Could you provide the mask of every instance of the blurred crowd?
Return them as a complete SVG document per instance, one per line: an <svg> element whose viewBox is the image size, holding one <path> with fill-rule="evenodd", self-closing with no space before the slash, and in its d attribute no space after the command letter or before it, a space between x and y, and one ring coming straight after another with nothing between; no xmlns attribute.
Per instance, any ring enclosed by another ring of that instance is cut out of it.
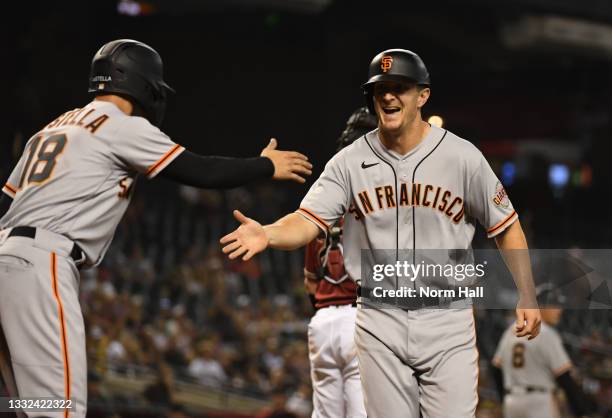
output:
<svg viewBox="0 0 612 418"><path fill-rule="evenodd" d="M252 211L246 190L233 193L201 192L185 188L178 199L160 199L156 204L144 194L137 196L119 228L114 242L105 260L99 267L81 272L81 301L86 325L90 378L101 379L108 372L139 375L144 370L155 370L159 375L158 381L146 389L143 395L152 404L173 405L173 387L176 380L198 383L209 388L235 391L264 400L284 395L289 409L298 416L309 415L311 395L306 330L312 307L301 285L300 269L296 268L301 256L289 258L284 254L269 254L269 259L259 257L248 263L226 261L220 252L217 230L203 230L196 225L219 225L232 222L224 217L230 211L218 210L226 201ZM129 403L130 399L114 396L112 402ZM92 393L94 403L103 394ZM265 185L258 193L267 194ZM191 239L194 234L200 234L200 239Z"/></svg>

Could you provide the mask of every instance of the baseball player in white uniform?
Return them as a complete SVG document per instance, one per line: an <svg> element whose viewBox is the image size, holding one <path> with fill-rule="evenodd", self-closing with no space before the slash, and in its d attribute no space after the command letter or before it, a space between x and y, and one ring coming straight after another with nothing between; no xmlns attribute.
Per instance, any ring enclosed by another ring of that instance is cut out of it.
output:
<svg viewBox="0 0 612 418"><path fill-rule="evenodd" d="M557 400L553 391L559 386L564 389L571 411L578 417L586 416L592 407L583 392L571 376L572 363L563 345L562 338L554 327L560 320L565 297L557 289L550 289L549 282L537 288L543 322L540 335L536 340L529 341L525 338L516 338L513 333L513 326L509 327L502 336L492 361L494 368L494 375L503 403L503 414L505 418L556 418L561 416Z"/></svg>
<svg viewBox="0 0 612 418"><path fill-rule="evenodd" d="M234 215L241 225L238 229L222 238L223 250L231 258L241 257L245 260L269 247L291 250L307 244L320 233L327 234L331 226L344 216L344 256L347 273L361 284L361 251L371 255L376 250L392 250L397 254L404 249L469 249L474 233L476 220L482 224L501 250L528 248L515 210L485 158L476 147L446 130L435 127L422 120L421 110L430 96L429 74L422 60L413 51L394 49L379 53L370 64L368 81L363 86L368 106L378 116L378 129L369 133L335 155L304 198L298 210L265 227L235 210ZM477 402L478 355L475 344L474 318L471 309L371 309L360 306L357 314L356 341L367 415L372 418L419 417L474 417ZM540 314L537 308L528 253L503 254L521 293L517 308L516 335L534 337L539 333ZM362 299L371 290L361 287Z"/></svg>
<svg viewBox="0 0 612 418"><path fill-rule="evenodd" d="M357 351L354 340L357 291L356 283L346 271L343 257L342 226L340 221L325 238L318 238L310 242L306 247L304 272L306 288L316 311L308 326L309 354L313 392L313 409L312 418L353 418L366 417L357 358ZM363 106L352 113L339 140L339 150L349 145L355 140L376 127L377 119Z"/></svg>
<svg viewBox="0 0 612 418"><path fill-rule="evenodd" d="M152 178L158 175L197 187L227 188L270 177L303 182L311 167L306 157L296 152L277 151L275 139L262 151L262 157L247 159L198 156L175 143L159 129L163 117L167 94L173 90L163 81L163 68L160 56L150 47L137 41L121 39L106 44L93 56L88 91L96 98L84 107L64 113L30 138L20 159L3 188L3 195L0 201L0 315L3 367L3 375L17 398L54 398L62 401L59 409L26 412L26 416L83 417L86 413L86 380L87 372L84 325L78 297L79 269L100 263L112 239L115 230L130 201L137 176Z"/></svg>

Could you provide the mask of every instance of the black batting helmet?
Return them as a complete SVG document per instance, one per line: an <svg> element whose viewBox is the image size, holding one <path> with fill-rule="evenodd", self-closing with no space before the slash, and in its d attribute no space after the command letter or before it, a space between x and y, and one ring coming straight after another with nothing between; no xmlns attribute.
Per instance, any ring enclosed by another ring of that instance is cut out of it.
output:
<svg viewBox="0 0 612 418"><path fill-rule="evenodd" d="M377 118L372 114L369 111L366 107L360 107L353 112L346 123L346 127L340 136L337 141L338 147L338 151L354 142L356 139L377 127Z"/></svg>
<svg viewBox="0 0 612 418"><path fill-rule="evenodd" d="M94 56L91 65L88 92L97 95L112 93L129 96L142 108L145 117L155 126L160 126L164 116L168 92L175 92L163 79L163 64L160 55L151 47L141 42L128 39L119 39L103 45Z"/></svg>
<svg viewBox="0 0 612 418"><path fill-rule="evenodd" d="M371 113L375 115L373 99L373 85L378 82L387 81L405 82L407 81L416 83L417 85L430 86L430 78L429 73L422 59L415 53L411 51L403 49L390 49L382 52L375 56L370 64L368 74L368 81L362 85L362 88L366 99L366 103Z"/></svg>

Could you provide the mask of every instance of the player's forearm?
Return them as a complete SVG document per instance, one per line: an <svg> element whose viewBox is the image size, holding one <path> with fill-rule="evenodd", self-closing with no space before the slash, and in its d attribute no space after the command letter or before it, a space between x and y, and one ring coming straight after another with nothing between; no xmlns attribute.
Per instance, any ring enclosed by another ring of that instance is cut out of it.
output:
<svg viewBox="0 0 612 418"><path fill-rule="evenodd" d="M275 168L269 158L262 157L250 158L247 159L211 156L201 156L185 150L159 174L161 176L180 183L201 188L231 188L241 186L256 181L272 177Z"/></svg>
<svg viewBox="0 0 612 418"><path fill-rule="evenodd" d="M268 246L273 248L285 250L292 250L304 246L318 236L320 230L316 226L297 213L292 213L280 219L273 224L263 226L269 242Z"/></svg>
<svg viewBox="0 0 612 418"><path fill-rule="evenodd" d="M495 237L495 241L506 264L511 273L523 302L528 302L534 306L524 306L533 308L537 307L535 296L535 288L533 279L527 242L525 236L518 220L517 220L506 230L499 235Z"/></svg>

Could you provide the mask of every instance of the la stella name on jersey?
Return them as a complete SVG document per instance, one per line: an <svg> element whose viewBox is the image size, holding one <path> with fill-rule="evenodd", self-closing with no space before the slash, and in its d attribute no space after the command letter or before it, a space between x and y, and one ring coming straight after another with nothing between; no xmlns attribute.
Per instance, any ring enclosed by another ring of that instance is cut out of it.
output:
<svg viewBox="0 0 612 418"><path fill-rule="evenodd" d="M388 185L376 187L373 191L364 190L358 193L361 214L370 215L380 210L396 208L398 203L400 207L404 206L427 207L442 213L455 223L459 223L464 215L464 201L461 197L454 195L448 190L428 184L412 183L400 183L399 196L396 203L396 198L397 194L393 185Z"/></svg>
<svg viewBox="0 0 612 418"><path fill-rule="evenodd" d="M95 118L89 116L96 110L92 108L77 108L72 111L66 112L57 118L44 128L47 129L69 125L80 126L88 130L93 134L109 119L109 116L105 114L99 115Z"/></svg>

